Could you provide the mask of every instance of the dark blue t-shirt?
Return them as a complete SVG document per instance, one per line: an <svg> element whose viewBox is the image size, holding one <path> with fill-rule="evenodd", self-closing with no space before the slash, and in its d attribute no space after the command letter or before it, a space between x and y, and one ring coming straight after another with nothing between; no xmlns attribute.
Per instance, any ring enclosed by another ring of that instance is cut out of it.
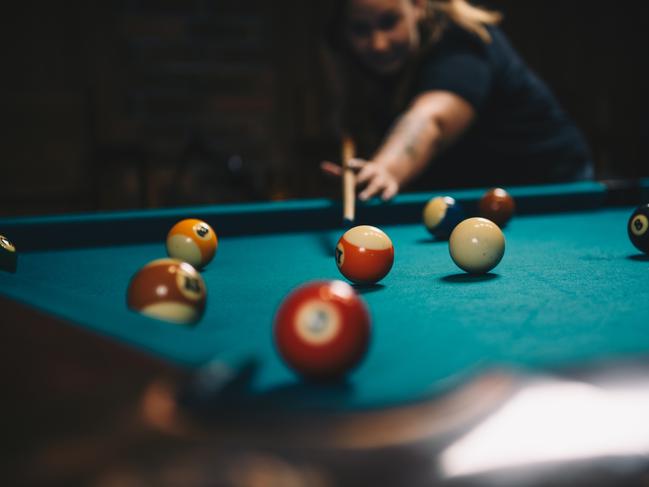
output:
<svg viewBox="0 0 649 487"><path fill-rule="evenodd" d="M589 148L582 134L563 110L547 86L531 71L498 28L489 27L492 43L485 43L475 35L453 25L422 59L412 95L432 90L443 90L455 93L472 105L477 115L475 122L455 144L437 157L415 186L444 187L500 185L543 183L583 179L591 173Z"/></svg>

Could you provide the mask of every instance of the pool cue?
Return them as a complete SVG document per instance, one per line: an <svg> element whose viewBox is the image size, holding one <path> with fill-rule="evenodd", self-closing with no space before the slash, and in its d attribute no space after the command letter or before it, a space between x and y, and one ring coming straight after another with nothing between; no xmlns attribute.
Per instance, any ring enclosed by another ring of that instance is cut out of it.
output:
<svg viewBox="0 0 649 487"><path fill-rule="evenodd" d="M344 223L351 223L355 220L356 184L356 178L354 172L348 165L349 160L355 157L355 146L353 140L348 136L343 136L342 143L342 177L343 217Z"/></svg>

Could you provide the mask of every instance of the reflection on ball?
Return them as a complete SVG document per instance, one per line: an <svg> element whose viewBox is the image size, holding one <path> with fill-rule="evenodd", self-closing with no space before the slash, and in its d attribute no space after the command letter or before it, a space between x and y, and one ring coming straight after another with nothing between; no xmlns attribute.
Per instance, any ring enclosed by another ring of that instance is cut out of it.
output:
<svg viewBox="0 0 649 487"><path fill-rule="evenodd" d="M371 284L376 283L385 277L391 269L394 261L394 249L391 241L387 234L378 228L367 225L361 225L348 230L338 241L335 254L338 268L344 277L357 284Z"/></svg>
<svg viewBox="0 0 649 487"><path fill-rule="evenodd" d="M130 281L127 293L127 303L128 307L145 315L167 321L185 324L193 323L199 320L205 310L206 296L206 290L204 282L200 274L188 263L175 259L164 258L152 261L139 270Z"/></svg>
<svg viewBox="0 0 649 487"><path fill-rule="evenodd" d="M423 215L423 222L428 231L434 236L439 239L448 239L455 226L465 218L465 214L460 204L453 198L446 196L439 196L431 199L424 208Z"/></svg>
<svg viewBox="0 0 649 487"><path fill-rule="evenodd" d="M274 339L277 350L286 363L299 374L308 378L320 380L336 379L348 372L358 364L365 354L368 347L370 336L370 320L368 311L364 303L351 286L343 281L313 281L293 290L282 302L276 314L274 324Z"/></svg>
<svg viewBox="0 0 649 487"><path fill-rule="evenodd" d="M166 242L167 252L169 256L189 263L197 269L201 269L207 265L213 258L218 246L218 239L216 234L210 225L201 220L195 219L185 219L174 225L168 233Z"/></svg>

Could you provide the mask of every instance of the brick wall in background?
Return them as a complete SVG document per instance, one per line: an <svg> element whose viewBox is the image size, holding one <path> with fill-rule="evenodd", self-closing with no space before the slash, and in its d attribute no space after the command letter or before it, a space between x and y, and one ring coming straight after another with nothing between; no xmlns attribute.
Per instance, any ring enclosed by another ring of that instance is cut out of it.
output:
<svg viewBox="0 0 649 487"><path fill-rule="evenodd" d="M0 214L8 214L160 206L266 198L278 147L272 129L275 110L272 35L265 1L147 1L127 0L119 2L72 2L56 5L45 2L27 2L13 7L11 30L6 34L14 47L6 63L7 85L0 98L10 119L9 130L5 132L3 174L0 180Z"/></svg>
<svg viewBox="0 0 649 487"><path fill-rule="evenodd" d="M87 131L87 105L84 90L85 48L78 18L61 16L53 4L31 4L27 2L23 5L13 5L5 12L2 30L3 68L0 84L0 101L3 123L0 140L0 214L39 212L46 208L69 209L82 205L86 198L87 168L85 162Z"/></svg>
<svg viewBox="0 0 649 487"><path fill-rule="evenodd" d="M131 141L118 150L118 157L124 157L124 147L132 149L139 160L135 167L125 164L124 169L139 176L141 203L148 207L244 200L265 197L264 185L273 151L271 130L274 109L273 94L274 71L270 61L270 29L264 15L264 2L208 1L183 1L149 2L132 0L124 3L116 24L118 37L108 50L120 45L118 52L112 52L113 61L96 70L96 75L109 79L105 92L96 94L96 117L112 117L105 123L97 123L98 157L106 156L115 144L106 135L122 122ZM118 110L101 102L121 97ZM110 163L98 165L111 174L116 174ZM118 82L110 70L119 65ZM113 192L104 187L103 193L109 198Z"/></svg>

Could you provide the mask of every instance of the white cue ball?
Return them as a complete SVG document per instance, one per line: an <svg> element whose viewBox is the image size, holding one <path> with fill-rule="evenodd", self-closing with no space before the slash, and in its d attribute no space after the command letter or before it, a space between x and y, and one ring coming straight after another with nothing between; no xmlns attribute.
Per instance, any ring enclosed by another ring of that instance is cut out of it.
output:
<svg viewBox="0 0 649 487"><path fill-rule="evenodd" d="M476 274L487 273L498 265L504 255L505 247L505 239L502 231L495 223L484 218L474 217L463 221L455 227L449 239L449 252L455 264L467 273Z"/></svg>

